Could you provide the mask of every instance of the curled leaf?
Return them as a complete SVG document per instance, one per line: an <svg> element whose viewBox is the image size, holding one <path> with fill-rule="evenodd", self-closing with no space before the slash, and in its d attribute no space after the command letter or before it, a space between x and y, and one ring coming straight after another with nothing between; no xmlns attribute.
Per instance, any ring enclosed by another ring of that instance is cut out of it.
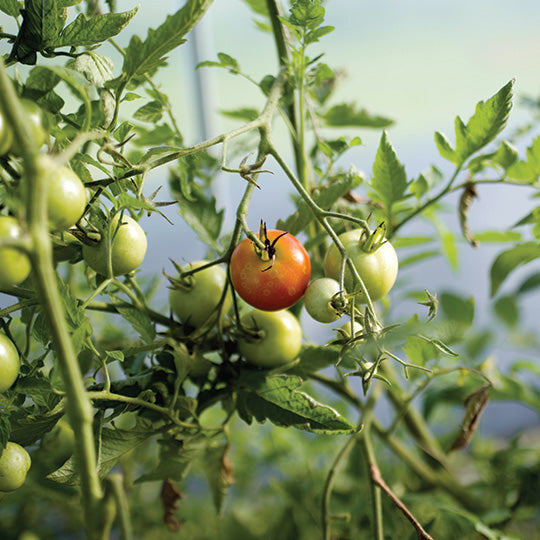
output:
<svg viewBox="0 0 540 540"><path fill-rule="evenodd" d="M164 510L163 519L164 522L170 532L176 532L180 530L182 523L176 518L175 513L178 508L178 501L182 499L183 497L182 493L178 490L171 480L167 479L163 481L161 492L160 494Z"/></svg>
<svg viewBox="0 0 540 540"><path fill-rule="evenodd" d="M479 246L479 242L474 237L470 230L468 223L468 219L470 207L474 199L479 197L474 184L469 182L465 186L459 202L459 219L461 228L464 236L474 249Z"/></svg>
<svg viewBox="0 0 540 540"><path fill-rule="evenodd" d="M462 422L459 435L449 450L455 450L463 448L469 443L477 429L481 415L487 404L491 385L486 384L481 387L470 394L465 399L465 404L466 408L465 415Z"/></svg>

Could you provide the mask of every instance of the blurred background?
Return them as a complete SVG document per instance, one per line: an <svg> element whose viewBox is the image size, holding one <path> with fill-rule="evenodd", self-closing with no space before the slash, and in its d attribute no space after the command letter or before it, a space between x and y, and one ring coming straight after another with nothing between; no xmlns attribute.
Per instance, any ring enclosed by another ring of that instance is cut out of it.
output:
<svg viewBox="0 0 540 540"><path fill-rule="evenodd" d="M392 118L396 123L388 129L388 135L411 180L434 164L444 173L451 174L453 167L439 156L432 134L441 130L453 143L455 115L467 122L479 100L486 100L515 77L514 107L503 137L512 137L518 126L530 121L530 111L523 106L523 99L540 95L540 73L537 60L540 54L540 3L533 0L522 0L517 7L501 0L457 0L451 3L434 3L427 0L363 2L335 0L325 2L326 22L337 29L310 48L310 55L324 54L324 61L341 75L340 84L331 104L353 102L372 113ZM187 146L240 125L219 112L247 106L261 108L265 101L260 91L244 79L217 68L194 69L199 61L215 60L219 51L236 58L243 72L259 82L266 74L276 74L278 64L272 36L259 30L252 12L243 0L216 0L186 43L169 56L169 68L160 70L156 80L169 95ZM463 240L458 247L459 268L453 269L442 255L400 271L401 292L427 289L437 294L450 290L475 297L475 324L495 326L489 292L489 267L504 245L483 244L475 250ZM164 210L174 226L155 214L143 221L149 240L149 250L141 271L150 273L173 272L169 257L180 263L205 257L206 249L172 206ZM502 230L515 223L535 206L530 189L488 186L480 190L471 210L469 223L473 233L491 229ZM272 227L279 218L284 219L295 209L285 194L289 189L287 178L278 172L260 177L261 190L254 193L247 222L256 231L261 217ZM494 403L486 410L483 429L506 432L539 422L536 413L522 406ZM126 47L133 32L145 37L147 28L159 26L168 12L174 12L184 4L183 0L142 2L133 21L117 40ZM344 165L353 164L369 178L381 134L380 129L350 130L350 136L360 136L363 143L344 154ZM224 233L232 227L236 205L243 190L243 182L237 174L224 173L215 179L214 187L219 206L226 210ZM538 333L540 292L522 300L523 326ZM329 326L313 322L304 314L302 322L307 338L323 344L333 333ZM401 299L391 307L394 318L418 312L416 300ZM513 345L503 338L494 345L495 361L503 363L514 354ZM447 199L446 226L458 232L457 197ZM433 233L433 224L419 220L400 231L405 235ZM513 273L502 289L509 294L538 261ZM148 180L147 195L161 185L167 188L167 171L157 169ZM287 156L289 138L285 130L276 126L275 141L283 140L283 150ZM165 310L167 297L165 282L155 301ZM522 152L532 138L515 141ZM123 1L122 10L137 6L137 1ZM269 159L264 168L276 170ZM228 166L238 167L240 159ZM133 108L143 105L138 99Z"/></svg>

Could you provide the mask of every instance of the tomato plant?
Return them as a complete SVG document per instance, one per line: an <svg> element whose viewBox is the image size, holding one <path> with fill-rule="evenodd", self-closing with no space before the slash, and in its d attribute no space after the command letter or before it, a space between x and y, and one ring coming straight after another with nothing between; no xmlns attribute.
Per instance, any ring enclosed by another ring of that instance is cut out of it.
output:
<svg viewBox="0 0 540 540"><path fill-rule="evenodd" d="M224 314L229 310L232 300L229 290L223 298L227 280L226 270L216 264L190 275L184 278L180 277L172 283L169 293L169 300L172 311L180 321L196 328L200 327L207 322L213 313L218 314L218 306L220 314ZM189 271L198 268L209 262L204 260L191 263L183 269Z"/></svg>
<svg viewBox="0 0 540 540"><path fill-rule="evenodd" d="M0 259L2 263L0 266L0 288L10 288L22 282L28 277L31 267L29 258L22 251L15 248L7 247L0 247ZM0 216L0 239L13 240L21 239L22 234L22 230L16 218L9 216Z"/></svg>
<svg viewBox="0 0 540 540"><path fill-rule="evenodd" d="M29 469L31 465L31 459L28 453L23 447L16 443L12 442L7 442L0 456L0 491L5 492L13 491L21 487L25 481Z"/></svg>
<svg viewBox="0 0 540 540"><path fill-rule="evenodd" d="M110 258L113 275L121 275L129 273L138 268L144 259L147 247L146 234L139 224L132 218L124 214L116 214L107 227L101 230L102 237L97 245L84 245L82 251L85 262L98 273L102 275L108 275L108 266Z"/></svg>
<svg viewBox="0 0 540 540"><path fill-rule="evenodd" d="M300 324L293 314L286 310L272 311L263 311L256 309L252 309L243 315L241 321L246 333L238 342L240 354L250 363L256 366L264 368L274 368L292 362L300 352L302 340L302 332Z"/></svg>
<svg viewBox="0 0 540 540"><path fill-rule="evenodd" d="M18 351L11 340L5 334L0 334L0 392L4 392L10 388L18 377L20 368L20 359Z"/></svg>
<svg viewBox="0 0 540 540"><path fill-rule="evenodd" d="M56 424L54 428L43 436L40 446L40 451L43 458L46 463L52 471L56 470L68 459L72 456L75 445L75 437L72 429L66 419L62 418Z"/></svg>
<svg viewBox="0 0 540 540"><path fill-rule="evenodd" d="M13 136L11 129L7 123L4 115L0 110L0 156L5 155L9 150L12 144Z"/></svg>
<svg viewBox="0 0 540 540"><path fill-rule="evenodd" d="M230 266L231 281L237 293L250 305L262 310L272 311L285 309L295 304L303 295L308 285L311 273L311 265L308 253L300 242L293 236L280 230L265 230L258 235L264 243L264 248L259 248L248 238L241 241L235 249L231 257Z"/></svg>
<svg viewBox="0 0 540 540"><path fill-rule="evenodd" d="M35 530L44 538L152 538L234 539L430 538L532 538L540 526L540 446L538 438L538 326L530 313L538 303L540 140L537 135L540 100L529 95L523 123L505 131L516 83L511 79L485 100L468 103L472 116L448 118L443 94L415 79L410 94L432 101L456 134L420 132L427 124L408 99L408 115L418 132L388 129L394 121L353 98L382 94L356 59L387 65L396 55L382 55L372 36L387 35L369 11L379 4L314 0L222 2L188 0L164 17L152 2L76 0L0 1L0 209L0 450L0 537L17 538ZM216 58L182 46L213 6L231 15L212 37L225 40ZM454 57L437 61L452 73L453 91L473 92L470 80L487 91L486 78L458 76ZM343 12L351 20L369 20L373 32L343 33ZM403 132L417 151L419 164L404 164L400 157ZM512 401L521 422L505 426L492 402L504 409ZM205 70L215 72L218 104L207 100ZM273 231L249 229L261 209L275 224ZM492 206L500 189L505 201L492 223L482 204ZM178 116L179 99L192 94L190 84L197 88L188 115ZM233 126L215 134L213 112L222 111ZM182 260L173 278L162 271L172 256ZM351 98L341 84L348 72L353 78L348 87L363 90ZM191 62L196 77L170 75ZM15 447L19 467L2 469ZM493 27L478 19L479 9L470 14L477 28ZM257 59L256 71L246 57L246 42ZM201 139L189 124L211 127ZM236 77L238 92L225 95L231 78ZM399 58L409 52L410 40L404 39ZM154 260L148 261L146 232ZM249 34L264 29L264 40Z"/></svg>
<svg viewBox="0 0 540 540"><path fill-rule="evenodd" d="M396 253L392 245L389 241L379 238L374 245L369 243L368 236L364 229L355 229L341 234L339 238L363 282L372 301L381 299L390 291L396 280L398 269L398 261ZM324 262L324 269L327 276L336 280L340 279L342 257L336 245L332 244L328 250ZM345 289L362 302L365 302L365 297L350 269L346 267L344 277Z"/></svg>
<svg viewBox="0 0 540 540"><path fill-rule="evenodd" d="M44 120L43 113L38 104L33 101L26 99L22 99L21 102L25 112L25 119L28 124L30 134L38 147L40 147L47 141L47 133L44 124ZM16 156L22 156L23 150L18 141L18 139L14 137L9 151Z"/></svg>
<svg viewBox="0 0 540 540"><path fill-rule="evenodd" d="M341 289L339 283L335 280L331 278L320 278L311 282L306 289L304 296L304 305L309 315L318 322L327 323L333 322L339 319L343 314L346 307L346 300L344 295L340 295Z"/></svg>
<svg viewBox="0 0 540 540"><path fill-rule="evenodd" d="M47 189L47 212L51 229L58 231L67 229L75 224L81 217L86 205L86 189L78 176L69 168L56 163L46 154L39 155L38 166L38 174L42 174L46 177Z"/></svg>

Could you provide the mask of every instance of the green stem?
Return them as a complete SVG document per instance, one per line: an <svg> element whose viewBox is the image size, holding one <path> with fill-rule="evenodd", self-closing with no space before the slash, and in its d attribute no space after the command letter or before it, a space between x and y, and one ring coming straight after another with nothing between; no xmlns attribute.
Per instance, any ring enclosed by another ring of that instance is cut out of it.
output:
<svg viewBox="0 0 540 540"><path fill-rule="evenodd" d="M450 494L466 508L476 513L484 511L485 508L481 501L471 493L467 487L460 484L450 473L445 470L435 471L415 454L413 450L393 435L388 433L381 425L374 421L372 425L374 431L380 439L384 441L391 450L421 478L432 487L438 487L443 489Z"/></svg>
<svg viewBox="0 0 540 540"><path fill-rule="evenodd" d="M133 540L133 534L128 503L124 487L123 477L120 473L109 474L106 480L116 504L116 508L121 540Z"/></svg>
<svg viewBox="0 0 540 540"><path fill-rule="evenodd" d="M0 101L4 112L23 151L23 163L25 174L24 194L28 232L32 245L31 258L34 282L38 300L42 307L51 332L52 341L65 386L68 403L67 411L71 426L75 434L75 451L80 475L85 523L89 538L94 539L100 537L100 503L102 496L102 490L96 467L97 460L92 426L93 410L85 390L83 378L64 316L61 298L58 289L54 270L51 239L48 230L48 222L46 206L47 194L46 178L37 171L38 148L34 140L23 110L1 60L0 61Z"/></svg>
<svg viewBox="0 0 540 540"><path fill-rule="evenodd" d="M382 427L374 418L370 425L376 435L386 443L388 447L426 483L434 487L440 487L451 495L466 508L474 512L480 512L486 510L481 501L471 493L467 487L462 485L446 470L435 471L415 454L413 450L402 442L390 432ZM345 386L322 375L313 373L310 378L330 388L360 410L366 409L366 405Z"/></svg>
<svg viewBox="0 0 540 540"><path fill-rule="evenodd" d="M370 432L370 424L365 425L360 439L366 458L366 460L370 474L370 485L372 501L372 506L374 521L373 520L374 538L376 540L384 540L384 526L382 510L382 500L380 487L373 481L372 474L372 470L376 465L375 453L373 447Z"/></svg>
<svg viewBox="0 0 540 540"><path fill-rule="evenodd" d="M331 530L332 516L330 512L330 500L335 480L340 469L357 442L357 433L349 438L344 446L339 451L329 471L324 484L321 508L321 516L323 535L323 540L331 540Z"/></svg>
<svg viewBox="0 0 540 540"><path fill-rule="evenodd" d="M284 15L278 0L266 0L266 4L268 11L278 55L279 64L282 69L287 69L290 64L289 51L287 42L286 29L279 18ZM296 110L297 102L292 100L286 111L287 123L290 127L290 130L296 165L296 169L300 177L302 178L305 160L303 148L299 141L299 128L298 123L299 115ZM286 90L292 93L290 82Z"/></svg>
<svg viewBox="0 0 540 540"><path fill-rule="evenodd" d="M376 533L377 540L383 540L382 521L382 502L380 498L382 490L395 505L411 523L415 529L418 535L418 540L434 540L423 528L419 522L404 504L392 491L383 479L376 461L376 459L368 427L364 432L364 436L362 439L363 447L367 458L371 483L379 497L377 510Z"/></svg>
<svg viewBox="0 0 540 540"><path fill-rule="evenodd" d="M391 229L388 234L388 239L391 239L400 228L409 221L416 216L424 211L425 209L439 201L442 198L451 191L452 186L459 173L461 170L461 166L457 166L455 171L451 178L447 184L437 195L430 199L429 199L423 204L418 207L410 213Z"/></svg>

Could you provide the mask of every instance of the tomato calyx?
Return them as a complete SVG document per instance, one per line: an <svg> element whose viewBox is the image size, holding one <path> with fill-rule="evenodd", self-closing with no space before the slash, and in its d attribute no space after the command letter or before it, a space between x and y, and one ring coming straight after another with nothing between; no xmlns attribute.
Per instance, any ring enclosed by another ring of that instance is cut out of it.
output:
<svg viewBox="0 0 540 540"><path fill-rule="evenodd" d="M280 238L281 238L289 233L284 232L279 235L272 241L268 238L266 223L261 220L259 239L262 243L264 247L260 247L257 243L253 242L255 251L258 257L265 261L271 261L271 264L260 271L265 272L271 269L275 263L276 251L275 247Z"/></svg>
<svg viewBox="0 0 540 540"><path fill-rule="evenodd" d="M365 230L362 234L359 241L361 246L361 248L364 252L369 253L375 252L382 245L387 242L386 235L386 225L383 221L370 233Z"/></svg>
<svg viewBox="0 0 540 540"><path fill-rule="evenodd" d="M260 326L257 322L254 317L251 317L251 324L248 325L240 323L238 330L238 334L240 335L248 341L254 343L263 341L265 337L265 331Z"/></svg>
<svg viewBox="0 0 540 540"><path fill-rule="evenodd" d="M185 270L177 263L174 260L170 259L176 270L178 274L176 278L169 275L163 270L163 274L170 283L172 289L181 289L187 291L193 289L194 285L194 280L193 275L198 269L193 268L187 271Z"/></svg>

